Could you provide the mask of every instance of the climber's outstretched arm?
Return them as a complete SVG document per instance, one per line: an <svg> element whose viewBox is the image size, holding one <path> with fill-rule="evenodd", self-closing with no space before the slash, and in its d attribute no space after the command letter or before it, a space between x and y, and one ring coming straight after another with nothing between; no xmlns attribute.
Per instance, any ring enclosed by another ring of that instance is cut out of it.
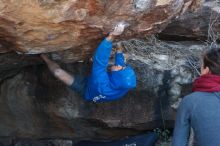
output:
<svg viewBox="0 0 220 146"><path fill-rule="evenodd" d="M112 49L112 41L114 40L115 36L117 36L121 35L124 31L125 28L129 26L128 25L126 22L119 22L116 26L113 31L109 33L109 34L101 43L96 50L96 51L93 57L93 63L92 74L99 78L102 78L101 75L106 76L107 71L106 69L108 65L108 63Z"/></svg>
<svg viewBox="0 0 220 146"><path fill-rule="evenodd" d="M48 58L48 56L44 54L41 54L41 58L45 61L49 69L54 75L57 78L67 85L69 86L73 84L72 83L74 82L74 77L70 74L61 68L60 67L58 64Z"/></svg>

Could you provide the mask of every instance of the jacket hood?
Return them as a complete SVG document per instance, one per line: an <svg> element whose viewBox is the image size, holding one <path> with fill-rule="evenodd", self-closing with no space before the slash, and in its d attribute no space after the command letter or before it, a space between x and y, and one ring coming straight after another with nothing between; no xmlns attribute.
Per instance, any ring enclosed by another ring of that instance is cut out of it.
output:
<svg viewBox="0 0 220 146"><path fill-rule="evenodd" d="M125 69L118 71L112 71L109 75L110 81L113 88L118 89L131 89L136 87L136 75L133 69L129 66L128 65Z"/></svg>

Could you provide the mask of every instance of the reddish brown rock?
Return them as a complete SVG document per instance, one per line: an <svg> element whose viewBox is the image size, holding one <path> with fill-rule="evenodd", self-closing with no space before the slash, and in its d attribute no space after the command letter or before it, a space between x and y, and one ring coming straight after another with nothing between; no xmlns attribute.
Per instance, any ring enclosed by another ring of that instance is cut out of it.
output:
<svg viewBox="0 0 220 146"><path fill-rule="evenodd" d="M4 50L0 48L0 52L5 52L9 50L31 54L50 52L61 50L72 49L76 56L80 58L86 54L90 54L100 39L107 34L116 23L120 21L125 21L131 25L122 38L141 37L154 33L161 32L170 20L170 19L178 15L190 7L193 8L198 7L202 2L202 0L110 0L49 0L45 1L41 0L0 0L0 43L5 49ZM85 54L80 54L78 49L83 50Z"/></svg>

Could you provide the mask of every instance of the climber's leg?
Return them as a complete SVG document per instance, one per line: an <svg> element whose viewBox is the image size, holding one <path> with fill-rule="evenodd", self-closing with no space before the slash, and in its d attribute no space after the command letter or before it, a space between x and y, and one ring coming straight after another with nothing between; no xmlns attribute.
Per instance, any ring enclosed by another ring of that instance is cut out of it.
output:
<svg viewBox="0 0 220 146"><path fill-rule="evenodd" d="M45 61L48 67L52 74L55 74L53 75L64 83L69 86L73 84L72 83L74 82L74 76L73 76L69 73L61 68L57 63L51 60L50 60L48 56L44 54L41 54L41 58Z"/></svg>

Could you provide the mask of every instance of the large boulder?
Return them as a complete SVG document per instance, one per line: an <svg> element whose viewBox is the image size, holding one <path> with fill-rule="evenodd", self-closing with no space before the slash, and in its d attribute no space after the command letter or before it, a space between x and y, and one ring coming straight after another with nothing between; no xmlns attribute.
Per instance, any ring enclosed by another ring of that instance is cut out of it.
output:
<svg viewBox="0 0 220 146"><path fill-rule="evenodd" d="M183 12L189 8L195 9L199 7L203 0L123 0L46 0L48 1L42 0L0 0L0 52L2 53L13 50L22 53L34 54L39 53L51 52L59 50L64 50L71 49L73 53L80 58L87 56L94 50L97 45L99 40L103 38L119 21L126 21L130 26L121 38L142 37L146 35L157 33L163 30L173 17L179 16Z"/></svg>
<svg viewBox="0 0 220 146"><path fill-rule="evenodd" d="M151 130L158 127L169 128L173 128L174 118L173 111L171 105L181 97L189 92L193 78L198 75L198 57L207 46L193 42L175 43L162 42L154 39L148 43L136 40L132 40L129 42L121 42L126 51L130 54L129 62L134 68L137 73L138 81L137 89L130 92L124 97L117 101L106 103L97 103L87 102L80 97L59 81L55 79L45 66L42 65L42 61L39 57L31 54L50 53L50 57L58 62L72 62L68 65L62 64L65 69L72 73L78 73L82 74L83 70L82 64L78 63L71 63L90 57L96 47L103 37L120 21L125 21L130 25L122 36L115 41L125 39L136 37L142 37L162 31L173 18L182 14L188 9L194 10L201 5L202 0L95 0L22 0L18 1L14 0L0 0L0 103L0 137L45 138L108 139L112 139L134 134L147 130Z"/></svg>

